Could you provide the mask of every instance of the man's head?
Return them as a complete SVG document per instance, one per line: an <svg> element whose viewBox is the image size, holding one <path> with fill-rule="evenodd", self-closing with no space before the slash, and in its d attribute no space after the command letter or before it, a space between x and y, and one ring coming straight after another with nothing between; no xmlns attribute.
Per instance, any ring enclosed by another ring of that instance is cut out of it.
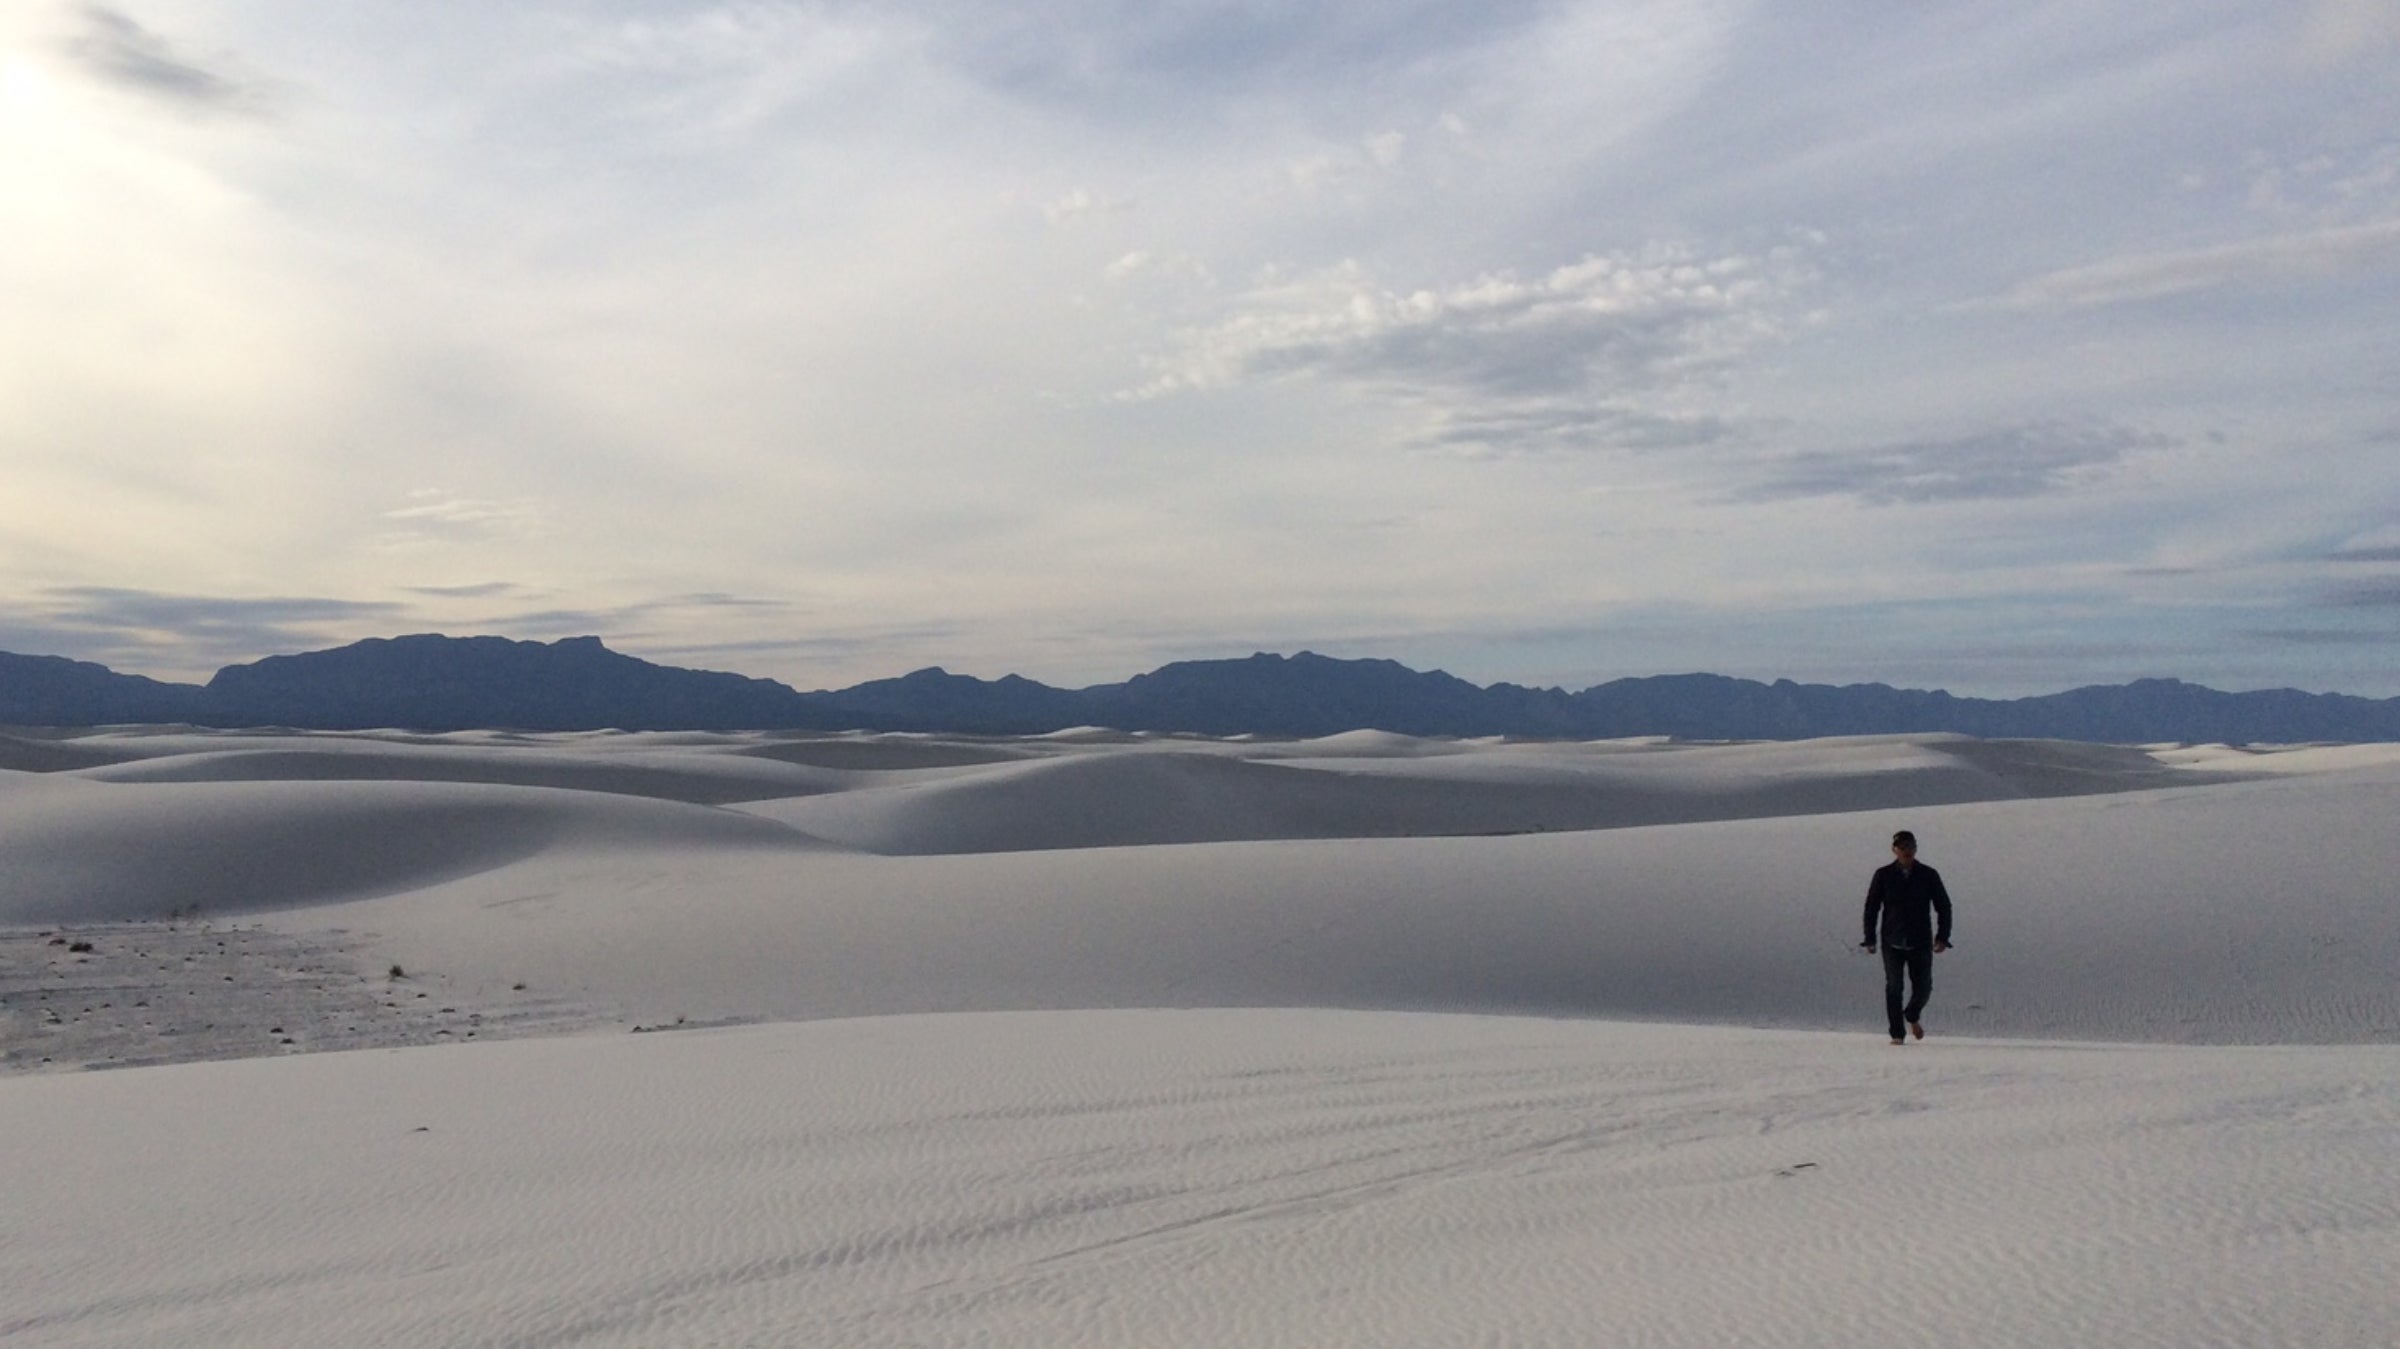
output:
<svg viewBox="0 0 2400 1349"><path fill-rule="evenodd" d="M1917 842L1913 833L1902 829L1893 835L1891 844L1894 855L1904 862L1912 861L1917 849Z"/></svg>

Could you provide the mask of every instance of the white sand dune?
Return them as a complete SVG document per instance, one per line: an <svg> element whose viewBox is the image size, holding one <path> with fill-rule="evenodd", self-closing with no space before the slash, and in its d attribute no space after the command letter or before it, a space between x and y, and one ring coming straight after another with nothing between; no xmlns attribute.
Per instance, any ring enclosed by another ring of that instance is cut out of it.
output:
<svg viewBox="0 0 2400 1349"><path fill-rule="evenodd" d="M1007 1008L1294 1005L1522 1012L1816 1027L1874 1027L1873 963L1856 951L1860 896L1891 828L1915 827L1958 896L1960 953L1941 964L1943 1028L1980 1034L2237 1043L2388 1041L2400 1037L2400 906L2390 902L2400 846L2385 825L2400 805L2400 771L2373 771L2152 792L1505 837L1295 840L887 857L828 852L742 856L686 847L597 857L562 848L413 894L275 917L279 926L345 925L379 933L391 959L448 970L485 988L521 978L575 990L633 1020L816 1017Z"/></svg>
<svg viewBox="0 0 2400 1349"><path fill-rule="evenodd" d="M759 763L742 737L674 745L583 737L443 756L327 737L302 754L281 741L248 755L240 737L196 736L137 765L193 780L108 781L125 766L1 777L0 847L17 862L0 914L18 924L246 913L294 934L338 928L373 934L373 959L444 972L485 994L527 980L627 1021L769 1019L1030 1008L1279 1005L1526 1012L1817 1027L1860 1024L1871 964L1854 951L1858 898L1890 827L1915 826L1959 893L1961 958L1944 963L1941 1014L1950 1028L1988 1034L2227 1042L2358 1042L2400 1037L2400 907L2389 902L2400 842L2384 825L2400 800L2400 764L2357 755L2241 781L2113 748L1896 738L1753 746L1410 745L1375 736L1348 762L1327 741L1262 747L1208 742L1005 749L1024 761L876 770L764 766L860 785L727 809L629 797L601 771L618 760ZM324 758L441 774L515 754L518 777L594 781L595 792L485 783L325 780ZM301 764L310 782L216 781L210 774Z"/></svg>
<svg viewBox="0 0 2400 1349"><path fill-rule="evenodd" d="M1684 1345L1717 1347L2386 1345L2391 1334L2390 1268L2400 1249L2400 1050L2174 1049L1970 1043L1892 1052L1852 1037L1512 1019L1275 1011L1077 1013L901 1018L172 1067L5 1082L0 1337L24 1345L970 1346Z"/></svg>
<svg viewBox="0 0 2400 1349"><path fill-rule="evenodd" d="M1374 733L1299 742L1115 738L116 734L0 746L0 920L22 925L0 948L0 1066L279 1053L291 1057L0 1077L0 1339L12 1344L1703 1345L2387 1345L2400 1240L2400 980L2400 753L2386 747L2134 749L1917 737L1724 746L1423 741ZM1916 828L1958 899L1958 950L1941 959L1925 1045L1882 1043L1876 964L1855 950L1863 884L1898 826ZM473 1047L292 1052L469 1033ZM142 1037L168 999L190 1034ZM490 1043L579 1023L594 1034Z"/></svg>

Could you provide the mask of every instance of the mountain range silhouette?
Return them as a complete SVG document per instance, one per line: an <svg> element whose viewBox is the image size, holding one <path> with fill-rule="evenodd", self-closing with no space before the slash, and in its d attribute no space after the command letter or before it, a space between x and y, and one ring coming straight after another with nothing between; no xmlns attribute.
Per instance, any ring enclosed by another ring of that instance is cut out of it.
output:
<svg viewBox="0 0 2400 1349"><path fill-rule="evenodd" d="M1013 675L990 681L931 668L837 690L801 691L773 680L662 665L613 651L590 635L546 642L419 633L227 666L202 685L163 682L61 657L0 653L0 725L64 727L140 723L339 730L860 730L1032 735L1087 725L1126 731L1313 736L1367 728L1419 736L1578 738L1799 739L1838 735L1956 732L1989 738L2051 738L2112 743L2400 741L2400 700L2280 690L2228 693L2172 679L2146 679L2005 701L1870 684L1836 686L1694 674L1618 679L1576 692L1503 683L1486 686L1380 659L1337 659L1308 652L1177 662L1118 683L1063 690Z"/></svg>

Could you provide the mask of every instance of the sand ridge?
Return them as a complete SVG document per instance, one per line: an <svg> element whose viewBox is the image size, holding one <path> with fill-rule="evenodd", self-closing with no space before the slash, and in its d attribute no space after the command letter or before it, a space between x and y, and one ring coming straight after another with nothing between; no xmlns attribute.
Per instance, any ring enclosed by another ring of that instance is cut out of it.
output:
<svg viewBox="0 0 2400 1349"><path fill-rule="evenodd" d="M0 1336L13 1345L823 1344L1089 1346L1435 1344L1727 1346L2384 1345L2390 1268L2400 1259L2399 1069L2399 756L2359 750L2068 746L1892 736L1791 745L1069 736L1020 741L852 736L308 736L114 731L22 750L0 777L0 1051L0 1286ZM1866 876L1898 826L1916 828L1957 895L1959 950L1940 958L1926 1042L1888 1047L1856 925Z"/></svg>

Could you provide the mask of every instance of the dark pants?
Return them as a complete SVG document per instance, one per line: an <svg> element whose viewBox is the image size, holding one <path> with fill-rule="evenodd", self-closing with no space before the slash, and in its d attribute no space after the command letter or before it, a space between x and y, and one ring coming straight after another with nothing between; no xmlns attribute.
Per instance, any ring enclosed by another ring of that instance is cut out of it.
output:
<svg viewBox="0 0 2400 1349"><path fill-rule="evenodd" d="M1930 994L1933 954L1929 948L1899 949L1886 944L1881 949L1886 977L1885 1000L1892 1039L1904 1038L1907 1023L1915 1023L1920 1017ZM1904 971L1910 988L1908 999L1903 1004L1903 979Z"/></svg>

